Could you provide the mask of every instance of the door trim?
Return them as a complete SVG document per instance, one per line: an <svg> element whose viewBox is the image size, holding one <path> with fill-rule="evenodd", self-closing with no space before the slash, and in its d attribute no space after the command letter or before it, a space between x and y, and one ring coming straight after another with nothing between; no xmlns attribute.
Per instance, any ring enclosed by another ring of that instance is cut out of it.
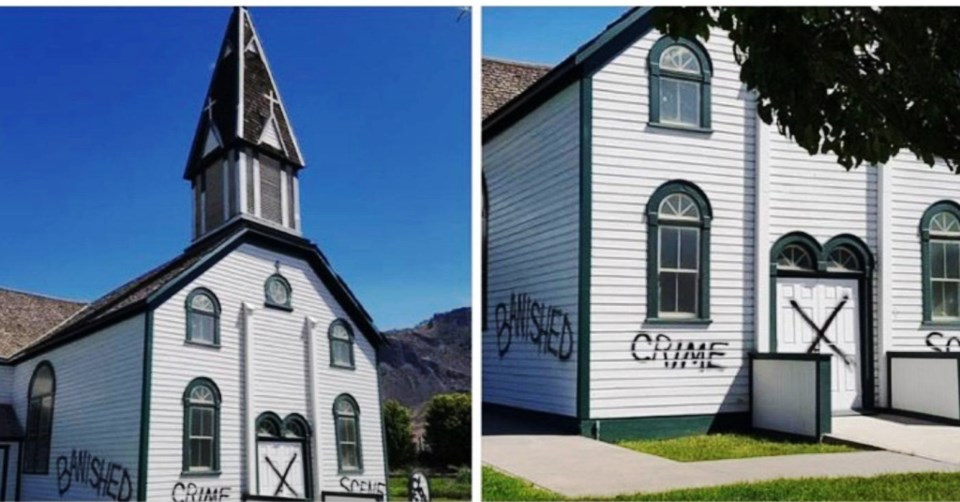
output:
<svg viewBox="0 0 960 502"><path fill-rule="evenodd" d="M772 245L770 258L769 331L769 352L777 353L777 278L791 278L856 279L858 287L860 338L860 356L861 408L865 410L875 410L874 375L873 276L875 265L874 258L868 246L857 236L850 234L842 234L832 237L823 247L811 235L798 231L785 234ZM792 244L805 248L815 260L816 270L804 271L791 271L777 269L777 259L781 251L787 246ZM856 254L862 265L862 270L855 272L837 272L828 270L828 259L831 252L840 247L845 247Z"/></svg>

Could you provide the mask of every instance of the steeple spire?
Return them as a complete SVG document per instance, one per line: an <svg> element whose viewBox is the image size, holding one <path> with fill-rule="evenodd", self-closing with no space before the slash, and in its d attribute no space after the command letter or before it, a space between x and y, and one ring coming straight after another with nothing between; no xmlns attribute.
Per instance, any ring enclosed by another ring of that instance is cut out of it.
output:
<svg viewBox="0 0 960 502"><path fill-rule="evenodd" d="M229 20L201 112L183 177L193 183L195 195L194 234L197 239L236 217L255 218L295 233L299 231L299 201L296 176L305 163L262 44L253 25L249 12L244 7L235 7Z"/></svg>

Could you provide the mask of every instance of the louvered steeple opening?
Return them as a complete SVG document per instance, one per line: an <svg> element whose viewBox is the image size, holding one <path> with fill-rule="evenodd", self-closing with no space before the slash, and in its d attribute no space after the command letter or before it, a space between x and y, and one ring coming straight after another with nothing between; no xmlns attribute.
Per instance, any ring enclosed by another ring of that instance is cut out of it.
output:
<svg viewBox="0 0 960 502"><path fill-rule="evenodd" d="M304 161L261 42L246 8L235 7L227 27L207 94L205 98L183 178L191 182L193 190L193 233L195 241L238 218L248 218L299 235L300 223L298 175Z"/></svg>

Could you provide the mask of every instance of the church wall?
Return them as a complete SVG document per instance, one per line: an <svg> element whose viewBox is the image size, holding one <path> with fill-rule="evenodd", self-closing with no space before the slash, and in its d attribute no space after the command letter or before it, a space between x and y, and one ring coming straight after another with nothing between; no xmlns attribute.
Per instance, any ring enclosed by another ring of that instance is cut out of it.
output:
<svg viewBox="0 0 960 502"><path fill-rule="evenodd" d="M29 385L36 366L45 360L51 364L55 375L55 388L49 469L47 474L21 474L21 500L133 500L137 494L144 331L145 317L141 314L18 364L14 371L13 404L22 427L26 427ZM93 458L98 458L102 473L99 478L93 468ZM82 465L74 458L89 460Z"/></svg>
<svg viewBox="0 0 960 502"><path fill-rule="evenodd" d="M333 320L347 315L305 261L249 245L244 245L219 261L155 310L148 499L168 499L178 483L193 483L200 488L227 489L232 499L246 492L244 379L253 376L253 417L270 410L282 418L293 412L307 419L320 448L311 441L312 465L320 467L319 478L314 480L314 495L324 491L344 492L343 485L356 491L385 489L379 394L375 349L354 326L356 370L330 368L327 329ZM182 394L190 381L201 376L214 380L221 393L220 475L182 477ZM361 438L364 472L347 476L338 474L332 411L334 399L343 392L352 395L360 407ZM221 308L220 348L185 343L185 299L195 287L206 287L217 295ZM264 307L264 282L274 273L276 262L292 288L292 312ZM244 302L253 308L253 372L247 373L243 365L243 316L241 307ZM316 396L316 416L309 390L309 370L306 337L311 319L313 323L314 357L320 389Z"/></svg>

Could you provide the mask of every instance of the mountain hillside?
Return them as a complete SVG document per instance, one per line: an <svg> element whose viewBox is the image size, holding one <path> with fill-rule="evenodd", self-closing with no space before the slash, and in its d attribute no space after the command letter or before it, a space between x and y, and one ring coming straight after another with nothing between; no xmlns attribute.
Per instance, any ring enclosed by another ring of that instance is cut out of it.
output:
<svg viewBox="0 0 960 502"><path fill-rule="evenodd" d="M394 399L415 410L414 415L419 417L422 406L436 393L470 391L471 381L471 311L468 306L444 313L440 313L412 328L384 332L390 343L381 352L380 374L385 398Z"/></svg>

